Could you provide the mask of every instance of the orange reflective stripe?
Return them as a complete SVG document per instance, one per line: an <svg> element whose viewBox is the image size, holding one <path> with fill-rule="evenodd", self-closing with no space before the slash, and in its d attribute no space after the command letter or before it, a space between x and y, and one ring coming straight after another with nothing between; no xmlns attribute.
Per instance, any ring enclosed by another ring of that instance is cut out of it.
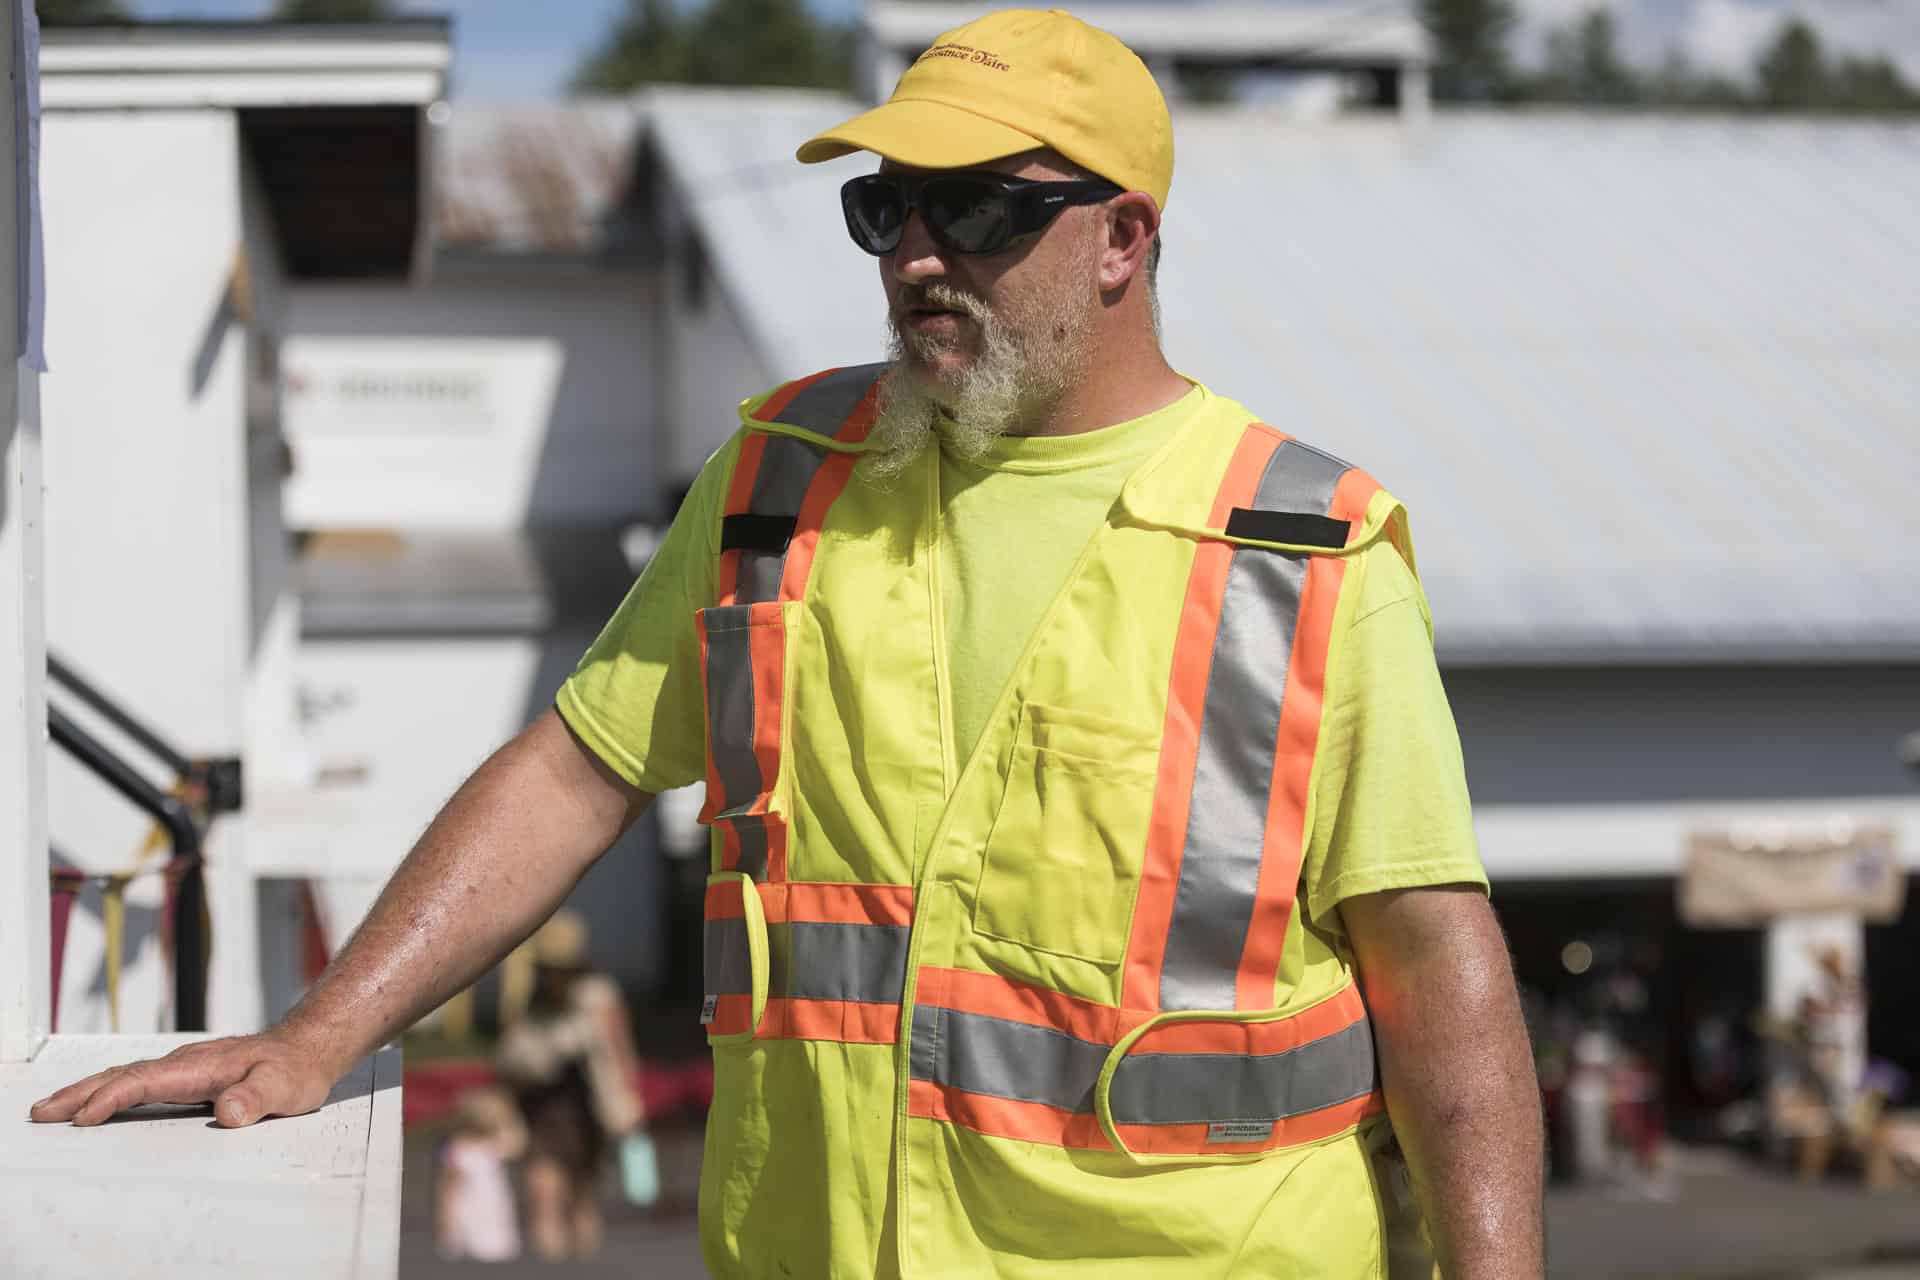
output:
<svg viewBox="0 0 1920 1280"><path fill-rule="evenodd" d="M764 815L767 850L765 878L770 881L783 881L787 875L787 842L784 816L768 811L780 768L785 699L785 625L778 620L779 604L752 606L756 610L771 610L777 620L771 625L754 627L750 633L750 657L753 669L754 705L753 753L758 761L765 789L748 812Z"/></svg>
<svg viewBox="0 0 1920 1280"><path fill-rule="evenodd" d="M1285 1052L1346 1029L1366 1017L1366 1010L1358 987L1350 983L1337 994L1300 1013L1266 1022L1250 1023L1211 1019L1172 1022L1144 1032L1129 1050L1130 1056L1165 1054L1269 1055Z"/></svg>
<svg viewBox="0 0 1920 1280"><path fill-rule="evenodd" d="M1140 1154L1177 1155L1250 1153L1297 1145L1332 1137L1368 1118L1384 1112L1384 1096L1377 1090L1368 1095L1320 1110L1273 1121L1272 1135L1259 1141L1235 1142L1212 1139L1208 1124L1173 1124L1163 1125L1115 1124L1115 1130L1130 1150Z"/></svg>
<svg viewBox="0 0 1920 1280"><path fill-rule="evenodd" d="M1312 771L1320 733L1327 661L1333 618L1347 565L1345 557L1318 555L1309 558L1298 613L1282 708L1258 887L1235 986L1236 1002L1243 1009L1272 1005L1287 930L1293 915L1306 838L1305 825ZM1350 468L1338 479L1328 514L1361 531L1366 506L1379 485L1358 468Z"/></svg>
<svg viewBox="0 0 1920 1280"><path fill-rule="evenodd" d="M760 1025L756 1030L751 1025L752 997L744 994L722 994L709 997L714 1013L705 1030L712 1035L735 1035L753 1030L755 1039L791 1039L891 1045L897 1041L900 1005L847 1001L816 1000L774 996L766 1000Z"/></svg>
<svg viewBox="0 0 1920 1280"><path fill-rule="evenodd" d="M768 998L757 1038L818 1040L891 1045L898 1039L900 1004L806 999L776 996Z"/></svg>
<svg viewBox="0 0 1920 1280"><path fill-rule="evenodd" d="M729 484L724 514L736 515L750 512L752 495L766 447L768 437L759 433L748 433L742 443ZM740 553L736 551L719 556L716 599L719 605L728 606L737 604Z"/></svg>
<svg viewBox="0 0 1920 1280"><path fill-rule="evenodd" d="M931 1081L915 1079L909 1082L908 1115L952 1123L986 1135L1081 1149L1112 1149L1092 1113L1076 1113L1042 1103L1017 1101L953 1089Z"/></svg>
<svg viewBox="0 0 1920 1280"><path fill-rule="evenodd" d="M705 890L704 905L704 919L737 919L746 917L738 881L727 883L709 884Z"/></svg>
<svg viewBox="0 0 1920 1280"><path fill-rule="evenodd" d="M729 994L707 995L707 1001L712 1005L712 1015L704 1029L711 1035L737 1035L752 1031L752 996L748 994Z"/></svg>
<svg viewBox="0 0 1920 1280"><path fill-rule="evenodd" d="M1111 1044L1147 1015L1137 1015L1124 1027L1121 1009L985 973L928 966L919 969L915 1002L1064 1032L1083 1040Z"/></svg>
<svg viewBox="0 0 1920 1280"><path fill-rule="evenodd" d="M792 882L762 886L762 898L768 921L809 922L911 926L914 891L911 885L866 884L811 882Z"/></svg>
<svg viewBox="0 0 1920 1280"><path fill-rule="evenodd" d="M827 511L844 490L861 454L834 452L823 461L808 488L796 520L795 531L789 543L780 592L781 601L803 599ZM864 394L847 420L836 434L836 438L852 443L864 441L876 417L879 385L878 380Z"/></svg>
<svg viewBox="0 0 1920 1280"><path fill-rule="evenodd" d="M1176 637L1155 798L1128 947L1122 1003L1128 1009L1155 1011L1159 1008L1160 974L1179 881L1180 863L1186 840L1209 669L1235 546L1211 538L1197 546ZM1226 471L1210 515L1209 527L1223 527L1234 507L1251 504L1267 464L1286 435L1261 424L1249 424Z"/></svg>
<svg viewBox="0 0 1920 1280"><path fill-rule="evenodd" d="M806 922L911 926L912 920L913 886L905 885L819 882L788 882L758 885L765 920L769 923ZM705 917L711 919L744 918L745 912L736 883L709 885L705 897Z"/></svg>

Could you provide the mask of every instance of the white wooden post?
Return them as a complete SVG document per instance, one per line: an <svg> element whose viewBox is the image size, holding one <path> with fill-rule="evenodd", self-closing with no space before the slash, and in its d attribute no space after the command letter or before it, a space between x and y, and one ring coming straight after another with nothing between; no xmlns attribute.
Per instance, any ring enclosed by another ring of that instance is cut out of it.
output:
<svg viewBox="0 0 1920 1280"><path fill-rule="evenodd" d="M40 449L36 374L19 360L27 254L17 249L28 237L30 185L24 182L28 146L24 78L38 74L26 52L20 0L0 0L0 49L6 52L9 70L6 92L0 96L0 144L7 152L0 169L0 1063L29 1061L47 1036L50 1017L48 870L45 794L45 654L41 581Z"/></svg>

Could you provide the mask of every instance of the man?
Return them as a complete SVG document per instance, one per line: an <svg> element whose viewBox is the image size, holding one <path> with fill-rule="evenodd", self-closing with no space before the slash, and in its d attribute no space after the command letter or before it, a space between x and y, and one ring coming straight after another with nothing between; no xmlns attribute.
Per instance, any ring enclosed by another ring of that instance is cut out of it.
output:
<svg viewBox="0 0 1920 1280"><path fill-rule="evenodd" d="M707 895L707 1022L717 1067L702 1194L703 1246L717 1273L755 1275L1378 1276L1435 1252L1448 1277L1539 1277L1542 1265L1538 1098L1508 962L1472 843L1464 778L1400 506L1372 480L1170 369L1160 353L1152 275L1172 174L1171 122L1150 74L1117 40L1058 12L1000 12L948 34L907 71L890 102L802 146L806 163L871 150L882 163L842 192L849 233L879 264L895 341L887 365L830 371L744 403L741 432L710 461L658 555L549 712L482 767L435 821L334 967L280 1027L81 1081L35 1109L35 1118L93 1124L136 1102L212 1098L226 1126L313 1108L349 1064L473 979L556 906L591 860L662 791L706 777L715 854Z"/></svg>

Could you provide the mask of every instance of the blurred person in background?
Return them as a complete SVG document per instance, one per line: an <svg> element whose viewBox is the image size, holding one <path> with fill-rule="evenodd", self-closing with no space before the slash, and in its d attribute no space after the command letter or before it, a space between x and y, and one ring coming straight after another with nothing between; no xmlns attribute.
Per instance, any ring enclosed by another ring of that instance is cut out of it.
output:
<svg viewBox="0 0 1920 1280"><path fill-rule="evenodd" d="M508 1165L526 1152L527 1130L510 1094L500 1088L486 1087L468 1091L456 1106L450 1133L438 1150L434 1216L436 1247L441 1257L494 1262L519 1258L522 1243Z"/></svg>
<svg viewBox="0 0 1920 1280"><path fill-rule="evenodd" d="M1538 1280L1544 1271L1539 1098L1506 947L1487 900L1460 758L1402 507L1374 481L1168 366L1160 347L1155 275L1174 168L1171 120L1150 72L1123 44L1066 14L1011 10L948 32L905 73L889 102L801 146L804 163L865 151L880 163L842 188L847 232L877 267L894 338L887 363L827 371L746 401L738 435L711 459L636 587L547 714L482 766L429 829L356 936L297 1009L273 1030L102 1074L39 1103L36 1119L90 1124L154 1098L213 1098L225 1126L318 1106L336 1074L480 973L555 907L593 859L662 792L706 778L712 841L703 1012L717 1071L701 1202L704 1255L716 1274L993 1274L1081 1266L1104 1276L1432 1274L1463 1280ZM767 217L792 195L765 188ZM1190 234L1217 235L1199 207Z"/></svg>
<svg viewBox="0 0 1920 1280"><path fill-rule="evenodd" d="M599 1253L603 1225L597 1198L598 1182L616 1142L636 1130L643 1116L633 1086L637 1061L621 993L612 980L587 968L587 927L578 913L562 909L534 934L535 983L527 1013L504 1030L497 1055L499 1074L510 1086L528 1129L528 1151L525 1175L530 1235L536 1252L546 1259L587 1258Z"/></svg>

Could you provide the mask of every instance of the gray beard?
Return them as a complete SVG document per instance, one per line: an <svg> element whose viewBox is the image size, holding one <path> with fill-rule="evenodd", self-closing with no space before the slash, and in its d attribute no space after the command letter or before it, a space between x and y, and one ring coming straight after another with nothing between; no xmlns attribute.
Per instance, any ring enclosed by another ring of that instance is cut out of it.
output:
<svg viewBox="0 0 1920 1280"><path fill-rule="evenodd" d="M868 437L871 447L861 461L860 472L873 482L886 483L902 474L935 443L963 463L983 457L998 439L1018 426L1051 412L1077 380L1086 363L1091 317L1083 312L1068 320L1055 313L1014 317L1014 324L1002 321L977 300L938 283L925 290L927 301L962 312L971 318L981 334L979 355L957 378L932 387L914 374L911 359L929 361L953 349L950 340L905 333L890 319L889 368L882 378L876 418ZM1036 344L1027 335L1043 334L1052 340Z"/></svg>

